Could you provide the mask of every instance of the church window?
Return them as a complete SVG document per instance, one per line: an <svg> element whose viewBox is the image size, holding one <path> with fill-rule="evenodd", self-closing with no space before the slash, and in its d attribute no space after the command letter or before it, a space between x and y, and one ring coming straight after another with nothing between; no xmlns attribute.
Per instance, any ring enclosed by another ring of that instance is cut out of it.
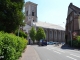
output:
<svg viewBox="0 0 80 60"><path fill-rule="evenodd" d="M32 16L34 16L34 12L32 12Z"/></svg>
<svg viewBox="0 0 80 60"><path fill-rule="evenodd" d="M34 20L33 21L34 23Z"/></svg>
<svg viewBox="0 0 80 60"><path fill-rule="evenodd" d="M28 16L28 10L26 13L26 16Z"/></svg>
<svg viewBox="0 0 80 60"><path fill-rule="evenodd" d="M50 31L50 38L53 38L52 31Z"/></svg>

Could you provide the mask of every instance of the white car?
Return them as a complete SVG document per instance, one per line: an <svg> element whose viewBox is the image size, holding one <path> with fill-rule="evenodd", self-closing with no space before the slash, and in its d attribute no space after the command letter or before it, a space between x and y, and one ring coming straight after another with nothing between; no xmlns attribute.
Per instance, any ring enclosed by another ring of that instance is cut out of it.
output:
<svg viewBox="0 0 80 60"><path fill-rule="evenodd" d="M48 43L47 41L47 45L53 45L54 44L53 41L49 41Z"/></svg>

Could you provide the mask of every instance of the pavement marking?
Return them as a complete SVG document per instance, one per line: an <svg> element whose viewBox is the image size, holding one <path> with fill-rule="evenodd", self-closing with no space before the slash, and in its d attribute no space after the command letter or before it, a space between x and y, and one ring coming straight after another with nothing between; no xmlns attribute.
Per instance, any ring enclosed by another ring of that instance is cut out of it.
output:
<svg viewBox="0 0 80 60"><path fill-rule="evenodd" d="M47 48L49 47L45 48L49 50L54 50L54 48ZM58 50L56 50L62 53L66 53L64 51Z"/></svg>
<svg viewBox="0 0 80 60"><path fill-rule="evenodd" d="M53 50L53 52L55 52L59 54L61 54L61 53Z"/></svg>
<svg viewBox="0 0 80 60"><path fill-rule="evenodd" d="M67 57L74 60L78 60L69 56L65 56Z"/></svg>
<svg viewBox="0 0 80 60"><path fill-rule="evenodd" d="M70 55L80 58L80 56L74 55L75 54L70 54Z"/></svg>
<svg viewBox="0 0 80 60"><path fill-rule="evenodd" d="M66 53L64 51L58 50L59 51L63 53Z"/></svg>
<svg viewBox="0 0 80 60"><path fill-rule="evenodd" d="M60 52L56 51L53 50L55 52L59 54L62 54ZM47 48L45 49L51 50L53 49L51 48Z"/></svg>
<svg viewBox="0 0 80 60"><path fill-rule="evenodd" d="M65 53L65 52L61 50L56 50L60 52ZM55 48L50 48L53 49Z"/></svg>

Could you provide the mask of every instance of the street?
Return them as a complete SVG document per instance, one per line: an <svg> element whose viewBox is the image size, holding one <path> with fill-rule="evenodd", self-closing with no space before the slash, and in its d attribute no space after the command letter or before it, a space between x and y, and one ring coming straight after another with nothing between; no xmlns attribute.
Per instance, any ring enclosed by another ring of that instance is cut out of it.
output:
<svg viewBox="0 0 80 60"><path fill-rule="evenodd" d="M35 45L33 46L34 48L37 52L38 53L41 60L80 60L80 51L71 49L63 49L59 47L57 47L53 45L41 46Z"/></svg>

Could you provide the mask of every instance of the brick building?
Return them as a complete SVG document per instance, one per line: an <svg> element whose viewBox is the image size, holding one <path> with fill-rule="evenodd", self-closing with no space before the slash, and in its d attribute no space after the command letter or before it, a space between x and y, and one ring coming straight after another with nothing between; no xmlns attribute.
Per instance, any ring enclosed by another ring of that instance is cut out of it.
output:
<svg viewBox="0 0 80 60"><path fill-rule="evenodd" d="M73 34L80 35L80 8L79 8L71 3L70 3L68 7L68 12L66 22L66 41L74 39L73 38Z"/></svg>
<svg viewBox="0 0 80 60"><path fill-rule="evenodd" d="M29 34L29 31L33 25L37 30L38 27L42 27L44 30L46 34L46 40L49 41L62 42L66 41L65 40L65 32L64 28L58 25L48 23L44 22L38 21L37 16L37 4L36 4L32 2L28 1L29 2L26 2L25 6L25 10L26 16L25 21L26 25L24 26L23 30ZM30 38L31 37L27 38L30 39Z"/></svg>

